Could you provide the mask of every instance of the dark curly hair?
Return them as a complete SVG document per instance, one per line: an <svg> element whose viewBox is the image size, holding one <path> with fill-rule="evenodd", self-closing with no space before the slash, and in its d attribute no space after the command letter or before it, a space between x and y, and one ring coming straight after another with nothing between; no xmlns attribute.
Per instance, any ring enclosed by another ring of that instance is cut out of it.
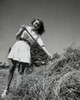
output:
<svg viewBox="0 0 80 100"><path fill-rule="evenodd" d="M40 26L37 30L39 35L41 35L45 32L44 25L44 24L42 20L37 18L38 19L34 18L31 23L32 27L33 25L33 24L37 19L40 23Z"/></svg>

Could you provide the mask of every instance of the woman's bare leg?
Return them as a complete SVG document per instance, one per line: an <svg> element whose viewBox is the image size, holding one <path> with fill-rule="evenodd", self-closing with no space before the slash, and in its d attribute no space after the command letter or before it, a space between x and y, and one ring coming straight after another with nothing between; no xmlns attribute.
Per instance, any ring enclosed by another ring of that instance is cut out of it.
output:
<svg viewBox="0 0 80 100"><path fill-rule="evenodd" d="M9 62L9 67L10 67L9 71L9 75L8 76L6 89L4 91L2 95L2 97L5 97L7 95L11 82L13 78L14 73L16 66L16 61L10 59Z"/></svg>

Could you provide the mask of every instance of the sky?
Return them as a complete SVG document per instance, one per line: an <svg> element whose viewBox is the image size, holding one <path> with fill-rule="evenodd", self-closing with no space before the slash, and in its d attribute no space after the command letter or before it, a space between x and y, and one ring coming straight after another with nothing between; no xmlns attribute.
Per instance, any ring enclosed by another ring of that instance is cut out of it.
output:
<svg viewBox="0 0 80 100"><path fill-rule="evenodd" d="M80 0L0 0L0 61L5 62L7 61L7 57L8 53L7 54L9 47L11 47L16 41L15 36L21 26L21 25L26 24L24 25L30 26L30 24L34 17L35 18L40 18L43 20L45 28L45 32L42 37L43 40L47 49L51 54L52 55L57 52L57 53L61 54L64 50L66 48L72 44L75 43L80 44Z"/></svg>

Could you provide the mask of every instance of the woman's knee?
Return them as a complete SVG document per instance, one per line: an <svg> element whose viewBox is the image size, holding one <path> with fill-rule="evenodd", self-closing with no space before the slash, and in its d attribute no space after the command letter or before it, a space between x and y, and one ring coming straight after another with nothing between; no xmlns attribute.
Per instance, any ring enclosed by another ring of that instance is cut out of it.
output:
<svg viewBox="0 0 80 100"><path fill-rule="evenodd" d="M10 66L9 71L10 73L14 73L14 71L16 67L16 62L12 60L10 60L9 63L9 68Z"/></svg>
<svg viewBox="0 0 80 100"><path fill-rule="evenodd" d="M24 69L21 65L18 70L18 73L21 75L25 74L24 73Z"/></svg>
<svg viewBox="0 0 80 100"><path fill-rule="evenodd" d="M15 68L13 67L15 66L10 66L9 72L12 73L14 73Z"/></svg>
<svg viewBox="0 0 80 100"><path fill-rule="evenodd" d="M21 63L18 68L18 73L21 75L25 74L24 73L25 68L25 64L23 63Z"/></svg>

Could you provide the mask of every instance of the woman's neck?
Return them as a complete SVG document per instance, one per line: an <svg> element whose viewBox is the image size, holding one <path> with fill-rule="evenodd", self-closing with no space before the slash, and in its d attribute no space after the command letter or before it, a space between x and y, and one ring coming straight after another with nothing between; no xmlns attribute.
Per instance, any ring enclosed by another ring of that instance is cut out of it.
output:
<svg viewBox="0 0 80 100"><path fill-rule="evenodd" d="M38 29L37 31L34 27L32 27L32 31L34 31L38 36L39 34L38 33Z"/></svg>

